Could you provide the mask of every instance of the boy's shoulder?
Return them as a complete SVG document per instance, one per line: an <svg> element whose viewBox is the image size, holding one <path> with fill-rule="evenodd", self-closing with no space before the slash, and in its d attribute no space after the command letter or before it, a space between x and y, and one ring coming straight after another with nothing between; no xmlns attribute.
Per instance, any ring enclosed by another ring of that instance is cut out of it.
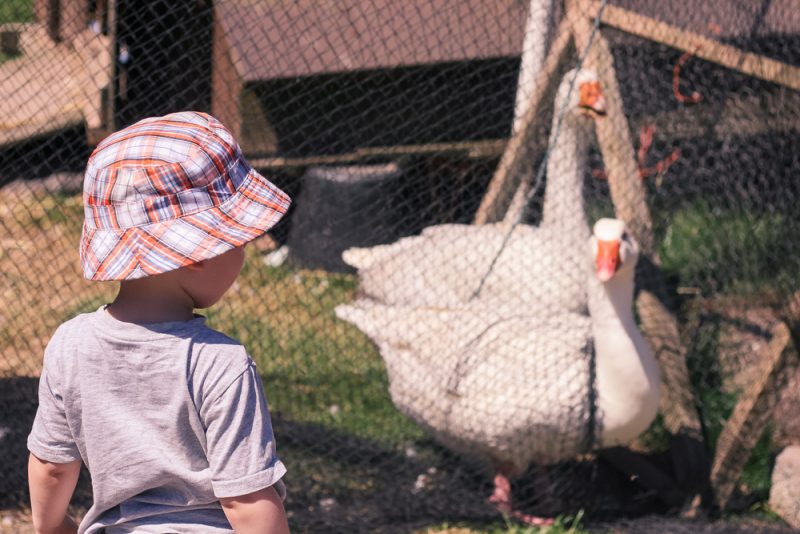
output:
<svg viewBox="0 0 800 534"><path fill-rule="evenodd" d="M96 311L78 314L59 325L51 338L51 343L60 344L84 340L91 332L112 339L139 342L151 341L157 343L169 338L190 340L198 354L216 354L225 353L233 356L238 355L247 357L246 350L242 343L230 336L207 325L204 317L196 316L193 320L182 322L141 325L120 322L112 317L101 307Z"/></svg>
<svg viewBox="0 0 800 534"><path fill-rule="evenodd" d="M56 329L51 337L51 343L66 338L79 336L88 323L92 322L94 319L94 315L98 312L88 312L84 313L81 313L68 319L60 324Z"/></svg>
<svg viewBox="0 0 800 534"><path fill-rule="evenodd" d="M106 342L117 345L128 354L132 351L143 350L151 354L185 354L183 359L194 376L216 377L223 379L227 376L237 377L254 363L247 350L241 342L226 334L207 325L204 317L198 315L191 321L145 325L117 322L102 308L96 311L80 314L62 323L55 331L48 345L48 352L52 352L59 360L74 361L81 359L99 341L107 348Z"/></svg>
<svg viewBox="0 0 800 534"><path fill-rule="evenodd" d="M220 331L214 329L204 324L196 331L196 335L192 340L195 347L195 353L200 361L206 360L218 364L220 363L220 357L225 356L221 361L227 362L235 365L248 363L250 359L248 352L242 343L236 339Z"/></svg>

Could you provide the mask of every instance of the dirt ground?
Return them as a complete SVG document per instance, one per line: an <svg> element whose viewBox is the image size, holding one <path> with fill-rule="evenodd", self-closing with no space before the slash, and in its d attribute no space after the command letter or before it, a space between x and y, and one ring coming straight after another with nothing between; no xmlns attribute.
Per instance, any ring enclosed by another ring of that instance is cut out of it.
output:
<svg viewBox="0 0 800 534"><path fill-rule="evenodd" d="M81 175L55 175L44 180L14 182L0 189L0 270L5 281L0 288L0 299L5 303L0 313L0 376L11 377L38 376L44 347L52 332L63 318L59 313L68 314L78 306L108 291L110 287L94 285L84 281L79 271L77 250L81 227L82 208L80 190Z"/></svg>
<svg viewBox="0 0 800 534"><path fill-rule="evenodd" d="M31 520L30 515L26 512L10 510L0 511L0 533L5 534L35 534Z"/></svg>

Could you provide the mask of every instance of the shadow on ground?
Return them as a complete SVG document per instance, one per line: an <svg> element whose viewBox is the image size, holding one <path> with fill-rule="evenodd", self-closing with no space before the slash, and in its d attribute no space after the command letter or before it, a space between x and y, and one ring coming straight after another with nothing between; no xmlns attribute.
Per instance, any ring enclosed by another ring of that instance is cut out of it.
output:
<svg viewBox="0 0 800 534"><path fill-rule="evenodd" d="M489 474L425 440L414 443L412 455L408 448L386 445L319 424L293 422L274 414L273 419L281 456L290 468L285 480L289 491L286 505L293 533L408 533L448 524L493 525L496 531L502 519L484 500L491 490ZM584 523L593 532L637 533L735 534L744 533L783 534L795 531L780 524L752 519L735 519L722 522L682 520L668 514L645 492L612 468L600 462L568 463L548 468L548 491L552 501L546 504L534 489L543 487L530 472L514 482L520 506L525 512L574 514L581 510L586 512ZM26 440L35 412L38 380L31 378L0 378L0 510L23 509L28 502L26 473L27 450ZM84 472L73 502L73 511L79 514L91 505L90 481Z"/></svg>

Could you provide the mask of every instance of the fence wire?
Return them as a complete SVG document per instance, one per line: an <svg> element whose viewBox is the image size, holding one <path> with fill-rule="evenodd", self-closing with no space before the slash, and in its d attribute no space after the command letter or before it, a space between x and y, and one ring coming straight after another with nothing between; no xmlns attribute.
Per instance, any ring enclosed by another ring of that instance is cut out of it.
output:
<svg viewBox="0 0 800 534"><path fill-rule="evenodd" d="M233 131L250 162L294 198L293 210L272 232L249 247L244 272L221 304L206 312L210 324L245 343L263 375L281 457L288 466L286 509L295 532L494 532L525 514L549 517L579 532L789 532L800 527L800 375L796 364L800 279L800 6L793 0L682 2L626 0L593 3L547 0L347 0L342 2L226 0L9 0L0 5L0 272L0 508L12 533L27 529L26 437L33 419L44 345L60 322L112 300L115 286L82 280L76 254L82 219L82 171L93 146L105 136L144 117L190 109L211 112ZM597 281L591 238L596 220L623 218L630 236L620 246L623 262L609 283ZM78 515L92 503L86 474L72 504ZM504 480L510 480L512 504L497 506Z"/></svg>

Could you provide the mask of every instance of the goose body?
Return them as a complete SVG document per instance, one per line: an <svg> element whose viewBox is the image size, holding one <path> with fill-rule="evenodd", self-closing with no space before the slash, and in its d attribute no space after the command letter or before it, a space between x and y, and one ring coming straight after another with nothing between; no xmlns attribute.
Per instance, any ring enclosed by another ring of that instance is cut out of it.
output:
<svg viewBox="0 0 800 534"><path fill-rule="evenodd" d="M426 306L455 309L469 305L484 275L489 273L479 293L479 301L484 305L513 307L535 303L545 313L557 309L586 312L586 290L583 277L577 274L583 253L575 253L579 248L558 240L552 234L531 226L519 225L502 248L508 229L498 224L477 226L452 224L429 227L419 236L405 238L383 249L375 247L368 252L369 260L362 262L358 254L365 249L347 250L343 256L346 262L358 268L360 293L371 300L391 306ZM492 266L498 252L500 256Z"/></svg>
<svg viewBox="0 0 800 534"><path fill-rule="evenodd" d="M393 402L445 446L504 468L509 477L520 473L531 463L547 464L571 458L593 446L604 447L629 443L649 426L657 413L660 380L658 367L652 352L635 325L632 309L634 267L638 250L631 241L620 244L621 265L607 280L599 280L596 267L587 278L590 316L569 312L543 315L521 310L509 315L501 308L470 308L447 310L425 307L392 306L365 299L335 309L339 317L356 325L375 342L386 364ZM605 242L595 235L590 242L596 256L599 242ZM596 396L596 412L590 406L591 390ZM620 228L620 222L608 223L601 221L598 225ZM592 346L595 352L594 384L591 363ZM584 265L588 262L584 243Z"/></svg>
<svg viewBox="0 0 800 534"><path fill-rule="evenodd" d="M564 310L586 313L586 290L582 268L585 243L590 233L585 217L582 190L592 123L588 109L600 114L605 109L601 94L586 88L597 87L596 74L587 70L568 73L559 87L551 137L551 150L547 165L547 183L541 224L537 227L517 225L504 249L502 244L510 228L502 223L482 225L445 224L428 227L420 235L404 238L394 243L367 248L350 248L343 253L344 261L358 270L361 295L383 304L409 306L461 307L469 303L485 275L489 273L479 295L484 302L511 307L535 303L543 313ZM562 107L566 109L562 123L558 121ZM576 89L571 91L574 76Z"/></svg>

